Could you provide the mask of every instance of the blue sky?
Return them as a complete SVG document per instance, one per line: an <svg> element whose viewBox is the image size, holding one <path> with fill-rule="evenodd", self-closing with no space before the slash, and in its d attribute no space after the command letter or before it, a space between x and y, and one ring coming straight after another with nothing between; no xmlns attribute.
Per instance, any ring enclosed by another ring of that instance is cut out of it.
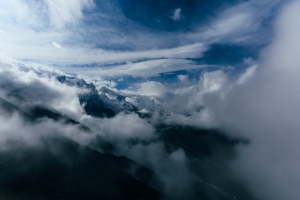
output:
<svg viewBox="0 0 300 200"><path fill-rule="evenodd" d="M0 1L0 51L18 60L35 65L49 65L71 74L78 74L90 77L97 76L112 80L118 80L122 77L125 82L118 84L120 88L130 85L131 81L152 80L163 82L178 81L175 77L179 74L187 74L192 77L197 76L204 70L212 70L228 68L232 74L241 72L258 59L260 50L272 41L272 24L282 3L287 1L275 0L253 0L249 1L237 0L170 0L166 1L152 0L118 0L114 1L104 0L70 0L66 1L52 0L39 1L35 0Z"/></svg>

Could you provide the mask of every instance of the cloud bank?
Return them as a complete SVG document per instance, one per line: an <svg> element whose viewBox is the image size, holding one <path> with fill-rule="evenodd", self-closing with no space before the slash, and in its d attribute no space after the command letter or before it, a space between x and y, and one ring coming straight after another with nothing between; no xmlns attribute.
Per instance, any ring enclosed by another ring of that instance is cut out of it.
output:
<svg viewBox="0 0 300 200"><path fill-rule="evenodd" d="M79 103L77 94L82 91L78 88L65 85L57 81L55 77L59 75L67 75L60 71L45 67L33 67L23 64L2 54L0 66L0 97L5 99L17 106L13 106L16 112L6 112L6 105L2 105L2 99L0 99L0 121L5 122L0 128L1 152L17 149L29 148L36 149L47 147L46 143L58 138L66 138L85 146L90 146L101 152L105 152L103 143L110 144L113 148L109 151L116 155L129 157L135 161L148 167L155 172L155 179L160 183L155 187L164 194L174 197L188 192L188 186L190 179L190 173L186 165L186 160L184 151L179 149L172 152L168 159L165 157L166 153L163 143L157 141L157 136L155 128L147 119L142 119L136 113L129 114L121 113L113 118L94 118L85 114ZM72 118L84 125L90 128L91 132L82 129L80 124L66 124L63 120L59 121L45 117L30 121L24 119L23 115L31 115L30 109L35 106L41 106ZM60 151L54 148L48 150L59 157ZM178 191L175 196L173 192L174 187ZM96 143L100 140L100 144ZM168 168L172 165L172 169Z"/></svg>
<svg viewBox="0 0 300 200"><path fill-rule="evenodd" d="M200 82L196 85L181 88L176 91L176 97L167 104L180 105L178 109L170 109L173 113L165 120L169 123L179 123L193 126L215 128L225 131L228 136L249 139L249 144L237 146L238 156L231 164L232 169L236 172L235 176L246 184L258 199L278 200L283 199L300 199L300 194L298 188L300 177L298 171L300 166L299 159L299 145L300 137L299 133L300 127L298 121L300 115L299 104L300 100L299 89L300 60L298 55L300 44L298 39L299 31L299 19L300 1L293 1L285 6L275 24L275 36L272 44L265 48L262 52L259 64L250 67L239 77L234 79L228 73L221 71L204 72L200 78Z"/></svg>

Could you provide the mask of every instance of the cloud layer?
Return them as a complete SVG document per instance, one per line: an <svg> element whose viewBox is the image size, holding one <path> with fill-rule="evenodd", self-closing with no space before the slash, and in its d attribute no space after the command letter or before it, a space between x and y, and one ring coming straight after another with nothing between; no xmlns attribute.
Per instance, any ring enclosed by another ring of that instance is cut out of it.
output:
<svg viewBox="0 0 300 200"><path fill-rule="evenodd" d="M151 71L149 76L154 74L156 66L163 66L160 62L153 67L148 67L144 69L139 66L124 65L119 63L153 59L172 58L164 61L174 66L174 59L179 59L180 66L175 67L176 70L190 69L192 65L184 59L191 58L200 58L208 46L217 43L252 44L257 48L268 43L270 34L269 26L270 16L282 1L250 1L244 2L234 1L218 8L210 5L218 5L205 2L200 4L195 1L191 0L180 6L171 9L163 3L160 8L157 2L153 5L157 5L156 9L160 10L163 7L170 9L164 15L156 14L159 19L173 21L175 29L171 31L167 31L162 28L155 30L147 26L147 18L142 17L136 18L129 15L136 7L128 7L121 2L113 4L108 1L76 0L61 1L47 0L37 2L32 0L28 1L15 0L8 2L1 2L0 38L1 36L0 50L17 59L43 64L48 63L66 70L72 71L71 66L75 64L82 65L76 69L78 74L87 71L91 74L108 74L112 76L120 75L114 72L120 69L135 69L142 72L135 75L146 74ZM104 72L88 68L82 70L85 64L92 64L98 68L104 69ZM202 7L209 7L211 11L201 13L194 10L196 8L202 9ZM209 20L204 23L196 20L199 14ZM144 10L143 3L133 1L132 4L139 8ZM110 67L116 69L106 71L107 64L116 64ZM193 21L192 26L186 23L187 19ZM149 65L145 61L145 66ZM157 24L161 23L158 19ZM167 69L172 71L175 69Z"/></svg>
<svg viewBox="0 0 300 200"><path fill-rule="evenodd" d="M179 123L192 126L216 128L225 131L230 137L240 137L249 140L249 144L237 146L238 154L237 160L233 161L231 167L237 172L235 176L248 185L250 190L260 199L278 200L283 199L299 199L300 194L297 186L300 180L298 170L300 166L298 144L300 140L299 132L300 127L297 121L300 116L299 103L300 99L299 90L299 58L298 54L300 46L298 38L299 32L299 23L295 19L299 18L300 1L293 1L283 9L275 25L275 38L271 45L264 49L258 66L254 65L246 70L240 77L233 79L230 74L222 71L203 72L197 85L177 89L175 97L166 105L173 105L170 109L173 113L165 120L169 123ZM174 105L181 105L174 110Z"/></svg>

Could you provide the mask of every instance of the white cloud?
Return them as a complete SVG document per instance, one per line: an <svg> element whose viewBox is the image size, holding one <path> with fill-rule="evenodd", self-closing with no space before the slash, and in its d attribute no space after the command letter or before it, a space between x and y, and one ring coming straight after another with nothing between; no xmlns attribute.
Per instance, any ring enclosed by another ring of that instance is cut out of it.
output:
<svg viewBox="0 0 300 200"><path fill-rule="evenodd" d="M173 88L166 90L174 95L167 99L167 103L163 104L163 108L167 113L171 113L171 115L164 119L166 123L188 125L196 127L202 127L211 128L217 125L215 118L214 120L215 110L213 109L217 109L219 103L223 101L227 94L231 91L232 87L228 74L220 70L216 70L218 71L205 72L201 75L199 83L197 85L185 86L177 88Z"/></svg>
<svg viewBox="0 0 300 200"><path fill-rule="evenodd" d="M125 65L121 65L112 67L97 67L81 69L75 69L71 67L62 67L61 69L67 72L72 73L78 73L93 77L93 76L97 75L102 76L121 76L126 75L138 77L147 77L156 76L162 73L170 72L174 71L183 70L196 69L214 67L210 65L200 65L194 64L194 62L182 59L160 59L156 60L153 60L136 63L130 63Z"/></svg>
<svg viewBox="0 0 300 200"><path fill-rule="evenodd" d="M255 72L258 66L256 65L249 67L243 75L242 73L242 77L241 75L237 82L238 84L242 84L246 82L252 77L255 75Z"/></svg>
<svg viewBox="0 0 300 200"><path fill-rule="evenodd" d="M200 81L204 91L209 92L215 92L221 90L226 83L228 82L228 78L224 72L220 70L216 71L215 71L208 73L204 73L202 76Z"/></svg>
<svg viewBox="0 0 300 200"><path fill-rule="evenodd" d="M20 0L12 0L10 1L1 1L0 4L0 16L1 18L0 23L2 26L2 28L6 28L6 23L9 23L13 25L16 25L24 27L28 26L32 27L33 26L40 26L37 24L41 22L41 21L36 14L36 9L39 9L41 19L42 17L43 19L44 11L42 8L42 2L36 2L31 0L25 1L27 2ZM6 32L6 29L2 31Z"/></svg>
<svg viewBox="0 0 300 200"><path fill-rule="evenodd" d="M142 119L136 114L127 114L121 113L112 119L108 118L100 119L87 117L82 119L82 122L92 129L95 133L101 136L107 140L115 144L120 144L121 146L124 141L132 139L147 140L154 138L154 128L146 121Z"/></svg>
<svg viewBox="0 0 300 200"><path fill-rule="evenodd" d="M234 33L237 30L247 30L251 24L251 15L247 13L240 13L236 14L231 14L230 16L226 16L226 18L221 18L214 22L208 30L203 32L203 36L208 38L211 37L222 36L230 33Z"/></svg>
<svg viewBox="0 0 300 200"><path fill-rule="evenodd" d="M0 63L5 64L12 64L14 62L13 58L12 58L3 52L0 51Z"/></svg>
<svg viewBox="0 0 300 200"><path fill-rule="evenodd" d="M85 64L98 62L101 63L122 62L130 60L163 58L171 58L175 59L182 58L196 58L201 57L203 52L206 50L206 45L199 43L170 49L152 50L136 52L117 52L107 51L100 49L94 49L88 46L79 46L77 47L64 45L64 52L58 52L49 45L54 40L59 40L58 41L66 39L67 35L63 35L54 33L42 33L44 34L28 31L16 41L16 35L6 36L7 41L2 41L3 46L0 49L1 49L10 55L19 59L33 59L42 62L51 62L71 64ZM9 41L14 41L21 44L9 45ZM23 44L25 41L25 44L32 44L29 46ZM39 50L43 47L43 51Z"/></svg>
<svg viewBox="0 0 300 200"><path fill-rule="evenodd" d="M246 1L231 7L224 11L218 14L216 18L212 18L206 26L202 26L197 29L197 31L187 34L187 36L190 40L216 42L222 42L227 41L237 43L264 43L268 41L271 36L266 33L261 20L266 17L274 14L274 8L278 7L278 6L283 4L284 0L276 0L272 1L268 0L255 0L253 1Z"/></svg>
<svg viewBox="0 0 300 200"><path fill-rule="evenodd" d="M183 75L181 74L177 76L180 81L185 84L188 83L189 83L189 76L187 75Z"/></svg>
<svg viewBox="0 0 300 200"><path fill-rule="evenodd" d="M77 76L78 79L82 79L86 81L88 84L91 83L95 86L97 90L100 90L102 86L113 88L117 86L117 83L115 81L107 80L104 79L99 76L86 76L79 74L81 75L77 75Z"/></svg>
<svg viewBox="0 0 300 200"><path fill-rule="evenodd" d="M225 112L231 115L226 121L228 129L235 133L239 133L250 139L251 144L239 148L239 159L234 163L234 167L245 182L249 184L252 191L256 194L258 198L274 200L289 199L300 199L300 194L298 184L300 177L298 171L300 166L299 159L300 126L297 120L300 116L299 104L300 98L299 92L300 88L300 84L298 76L300 73L299 63L300 59L297 53L300 49L300 43L298 39L300 32L298 19L300 16L300 1L294 1L284 9L276 24L276 34L274 42L264 51L263 64L258 68L254 77L246 83L237 87L228 98L227 104L225 106Z"/></svg>
<svg viewBox="0 0 300 200"><path fill-rule="evenodd" d="M95 6L93 0L63 0L65 1L57 0L45 0L49 10L49 17L51 21L52 26L56 28L63 28L65 25L79 23L77 22L83 18L83 10L92 8Z"/></svg>
<svg viewBox="0 0 300 200"><path fill-rule="evenodd" d="M180 21L181 17L181 8L177 8L179 9L175 9L175 10L172 17L171 18L175 21Z"/></svg>
<svg viewBox="0 0 300 200"><path fill-rule="evenodd" d="M56 0L50 0L38 1L30 0L26 1L18 0L0 2L0 28L7 33L1 35L0 46L0 50L17 59L34 61L38 63L47 64L63 65L98 63L102 64L106 64L147 59L167 58L174 59L197 58L201 57L207 46L216 41L222 40L226 37L232 36L237 39L236 34L253 30L258 26L256 16L268 15L268 11L273 4L261 3L246 2L235 6L220 14L218 18L211 21L204 27L195 27L195 31L180 34L148 32L136 24L126 18L119 9L109 4L106 8L115 15L104 13L97 13L98 11L89 16L96 17L101 26L84 23L85 16L84 11L95 7L93 0L68 0L64 1ZM123 21L130 27L131 35L127 35L117 30L115 26L111 24L116 21ZM124 45L135 50L129 51L107 50L99 48L95 48L95 46L108 46ZM174 11L173 19L178 20L182 19L180 7ZM176 69L182 69L185 61L181 61L178 65L171 59L169 65L174 65ZM116 70L102 70L106 73L116 73L118 69L121 69L123 75L127 72L118 66ZM57 51L53 46L52 41L54 41L63 47L62 51ZM267 12L258 12L257 9L262 7L266 8ZM135 71L137 75L145 74L147 70L145 72ZM171 41L180 41L180 43L174 45ZM96 72L95 70L84 74L88 75ZM136 68L128 63L129 69ZM150 67L151 63L143 63ZM87 20L95 20L93 17ZM168 63L165 59L164 63Z"/></svg>
<svg viewBox="0 0 300 200"><path fill-rule="evenodd" d="M300 192L298 186L300 179L299 171L300 165L299 145L300 141L300 122L300 109L299 105L300 99L300 83L299 79L300 69L300 58L298 54L300 47L299 37L300 33L300 23L298 19L300 15L300 0L295 0L285 7L275 25L275 37L271 45L264 49L258 66L252 66L236 81L231 81L220 71L204 74L198 86L183 89L185 93L185 98L190 100L194 111L187 116L177 114L173 114L169 120L174 120L179 123L203 127L212 127L222 130L230 136L241 137L249 140L249 144L240 145L236 146L238 158L230 165L236 173L236 177L246 184L256 198L269 200L300 199ZM184 105L188 108L189 103L179 98L176 105ZM196 112L197 102L191 99L200 101L203 108Z"/></svg>
<svg viewBox="0 0 300 200"><path fill-rule="evenodd" d="M12 60L10 60L4 57L4 60L0 55L0 78L0 92L1 96L7 99L25 110L29 107L41 104L47 107L50 107L54 109L62 112L66 114L75 119L79 118L83 114L83 110L79 103L77 96L77 91L75 88L71 88L58 82L55 78L55 76L64 75L64 73L57 70L50 69L46 67L29 67L27 66ZM15 96L15 91L20 91L16 94Z"/></svg>
<svg viewBox="0 0 300 200"><path fill-rule="evenodd" d="M55 42L52 42L52 45L55 47L60 49L61 47L62 49L61 45Z"/></svg>
<svg viewBox="0 0 300 200"><path fill-rule="evenodd" d="M141 84L140 83L140 87L137 91L138 94L145 95L149 95L162 96L166 91L166 89L164 85L158 82L152 81L147 81L149 82L145 82Z"/></svg>

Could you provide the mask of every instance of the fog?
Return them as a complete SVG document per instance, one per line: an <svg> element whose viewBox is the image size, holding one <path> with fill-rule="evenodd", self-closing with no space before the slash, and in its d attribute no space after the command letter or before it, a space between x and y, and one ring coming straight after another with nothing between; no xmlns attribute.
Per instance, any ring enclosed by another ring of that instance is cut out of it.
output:
<svg viewBox="0 0 300 200"><path fill-rule="evenodd" d="M15 105L13 113L5 111L5 105L0 111L0 121L6 123L2 123L0 129L0 151L2 152L21 148L47 148L57 156L64 153L46 144L53 139L58 138L66 138L85 146L90 146L101 152L104 152L101 144L108 143L112 145L114 149L109 153L113 153L118 156L125 156L137 162L146 166L155 172L155 177L152 184L157 189L174 198L189 192L188 186L191 180L191 176L185 162L185 152L181 149L176 150L166 157L167 153L162 142L157 141L157 134L154 125L149 120L140 118L136 113L129 114L121 113L112 118L95 118L85 114L79 102L77 94L83 91L82 89L65 85L57 81L55 77L59 75L67 75L62 72L53 70L46 67L32 67L13 60L6 59L2 59L0 75L0 90L1 98L5 99ZM50 110L61 113L76 120L82 124L67 124L62 120L57 121L46 117L40 118L34 121L28 120L23 116L31 115L30 110L35 106L42 106ZM87 126L92 131L86 131L81 129L81 125ZM95 144L100 137L100 145ZM176 194L172 193L175 188Z"/></svg>
<svg viewBox="0 0 300 200"><path fill-rule="evenodd" d="M198 84L178 89L173 101L175 105L181 104L180 110L173 110L171 117L164 120L172 125L177 123L202 127L216 128L223 131L230 137L239 137L249 140L249 144L237 146L238 156L231 164L232 169L236 172L235 177L245 183L258 199L278 200L287 199L295 200L300 198L299 186L300 180L299 170L300 166L299 148L300 138L300 109L299 105L300 99L300 64L300 44L299 40L300 30L300 13L300 1L293 1L284 7L274 25L275 31L275 36L271 44L263 49L257 64L252 66L237 78L232 77L229 71L222 71L204 72L201 76ZM189 99L187 103L183 103L185 99Z"/></svg>
<svg viewBox="0 0 300 200"><path fill-rule="evenodd" d="M238 134L250 138L251 144L247 146L242 146L238 148L239 152L239 159L232 164L234 168L257 196L262 199L278 200L281 199L299 199L300 197L298 186L300 179L300 175L298 170L300 166L299 158L300 126L298 120L300 116L300 111L299 107L300 97L299 93L300 85L299 77L300 73L299 61L300 61L298 53L300 49L300 45L298 37L300 33L299 19L300 1L295 1L284 8L276 24L276 35L274 40L271 45L262 52L262 60L253 77L246 83L235 86L225 101L223 114L221 122L222 126L234 134Z"/></svg>

